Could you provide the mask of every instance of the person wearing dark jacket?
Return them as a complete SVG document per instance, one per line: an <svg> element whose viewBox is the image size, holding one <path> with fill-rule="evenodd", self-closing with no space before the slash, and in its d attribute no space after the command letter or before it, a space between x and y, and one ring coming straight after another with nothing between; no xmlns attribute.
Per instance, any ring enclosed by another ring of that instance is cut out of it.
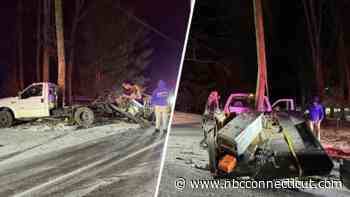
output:
<svg viewBox="0 0 350 197"><path fill-rule="evenodd" d="M168 119L170 108L169 103L169 99L170 91L167 87L165 82L163 80L159 80L158 85L158 87L153 91L152 96L151 102L154 107L155 111L156 121L156 127L155 132L159 132L162 129L165 134L167 130L167 127Z"/></svg>

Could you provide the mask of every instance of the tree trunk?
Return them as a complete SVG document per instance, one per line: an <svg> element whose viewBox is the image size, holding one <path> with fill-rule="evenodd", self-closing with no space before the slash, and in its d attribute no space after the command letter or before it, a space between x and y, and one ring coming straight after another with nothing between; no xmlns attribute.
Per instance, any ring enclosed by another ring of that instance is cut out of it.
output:
<svg viewBox="0 0 350 197"><path fill-rule="evenodd" d="M259 112L264 110L264 98L266 90L267 84L267 71L266 60L265 47L264 32L263 13L261 0L254 0L254 8L255 20L256 40L257 48L258 70L257 80L256 95L256 108Z"/></svg>
<svg viewBox="0 0 350 197"><path fill-rule="evenodd" d="M63 21L62 4L62 0L55 0L55 11L56 31L57 42L58 68L58 84L62 97L62 103L63 107L65 105L66 87L65 83L66 79L66 67L65 60L64 39L64 34Z"/></svg>
<svg viewBox="0 0 350 197"><path fill-rule="evenodd" d="M18 62L18 67L19 83L21 91L23 88L24 90L24 78L23 53L23 19L22 21L23 13L23 4L22 0L20 0L18 1L17 14L17 31L18 37L17 44Z"/></svg>
<svg viewBox="0 0 350 197"><path fill-rule="evenodd" d="M340 72L341 74L344 70L344 74L343 77L345 81L346 82L341 85L345 86L347 95L344 95L344 101L350 102L350 70L347 57L347 48L345 44L344 36L344 32L345 30L344 25L348 21L344 21L345 18L346 20L345 13L342 2L341 4L338 3L336 9L337 7L337 12L336 22L338 26L338 32L339 30L338 37L338 51L339 49L338 55L340 55L339 60L340 58L341 68Z"/></svg>
<svg viewBox="0 0 350 197"><path fill-rule="evenodd" d="M67 66L67 101L70 105L72 102L72 80L74 68L75 46L76 36L77 28L82 16L81 15L82 8L84 5L85 1L83 0L76 0L75 8L75 12L72 24L72 27L70 37L70 47L69 58Z"/></svg>
<svg viewBox="0 0 350 197"><path fill-rule="evenodd" d="M43 73L43 81L45 82L49 82L50 80L50 65L49 46L49 40L50 30L49 32L50 27L51 9L51 0L43 0L44 2L44 18L43 33L44 38L43 55L43 67L42 65Z"/></svg>
<svg viewBox="0 0 350 197"><path fill-rule="evenodd" d="M322 97L323 96L324 84L323 67L322 65L320 39L321 35L322 9L321 1L317 2L313 0L303 0L304 11L309 38L312 57L313 64L314 64L317 93L317 94ZM318 19L315 12L315 8L318 8L319 14Z"/></svg>
<svg viewBox="0 0 350 197"><path fill-rule="evenodd" d="M36 54L36 81L39 82L41 81L41 60L40 62L41 54L41 19L42 1L40 0L38 0L37 17L37 32L36 39L37 43Z"/></svg>

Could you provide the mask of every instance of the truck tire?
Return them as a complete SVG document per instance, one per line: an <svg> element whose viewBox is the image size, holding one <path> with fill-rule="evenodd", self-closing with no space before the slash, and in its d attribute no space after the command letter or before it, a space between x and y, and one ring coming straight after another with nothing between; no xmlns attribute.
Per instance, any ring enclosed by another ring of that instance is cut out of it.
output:
<svg viewBox="0 0 350 197"><path fill-rule="evenodd" d="M94 112L89 108L87 107L80 107L76 109L73 115L74 119L75 122L80 126L86 128L90 127L94 122L95 118Z"/></svg>
<svg viewBox="0 0 350 197"><path fill-rule="evenodd" d="M1 112L0 110L0 128L7 128L12 126L14 119L14 118L10 111L6 110L2 110Z"/></svg>

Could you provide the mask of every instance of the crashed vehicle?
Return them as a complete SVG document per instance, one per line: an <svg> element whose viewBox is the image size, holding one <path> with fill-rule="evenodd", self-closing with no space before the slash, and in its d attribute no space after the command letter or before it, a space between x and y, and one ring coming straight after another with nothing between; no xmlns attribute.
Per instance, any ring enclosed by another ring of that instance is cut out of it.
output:
<svg viewBox="0 0 350 197"><path fill-rule="evenodd" d="M250 99L254 103L254 95L242 94L235 94L228 99L225 108L225 112L216 114L214 124L208 131L208 135L207 139L209 158L209 167L212 174L217 177L238 177L247 176L256 179L275 179L293 177L301 177L317 175L328 175L333 167L332 161L328 156L319 142L314 136L308 127L304 119L300 116L287 110L282 110L277 106L275 111L273 105L270 105L267 96L265 99L266 111L261 112L255 111L251 105L245 108L241 106L231 106L232 99L243 102L242 98ZM293 100L286 99L278 103L283 103L290 110L294 109L294 103L289 103ZM231 119L227 120L234 111L237 114ZM239 109L233 107L240 107Z"/></svg>
<svg viewBox="0 0 350 197"><path fill-rule="evenodd" d="M134 122L139 124L145 128L151 126L152 122L154 122L155 117L153 108L151 104L151 98L148 94L142 93L142 98L138 100L134 99L128 100L127 102L119 103L119 104L115 102L116 99L114 93L110 91L106 91L103 95L98 97L95 101L92 102L91 107L93 109L100 113L106 113L111 114L117 117L123 118L124 117Z"/></svg>
<svg viewBox="0 0 350 197"><path fill-rule="evenodd" d="M213 114L215 114L216 119L222 120L221 124L225 124L234 118L238 115L244 113L253 112L255 105L255 98L254 94L248 93L232 93L228 98L225 104L223 112L219 109L214 110ZM276 111L282 111L295 112L295 107L293 99L280 99L275 102L271 105L271 104L267 96L264 96L264 105L263 111L268 113L272 112L272 108ZM207 113L208 115L208 108L207 106L205 112L203 115L202 126L204 134L204 139L201 144L205 143L207 136L208 132L214 128L218 122L212 117L208 118Z"/></svg>
<svg viewBox="0 0 350 197"><path fill-rule="evenodd" d="M76 123L81 126L89 127L94 121L94 113L88 106L84 106L80 105L59 107L58 103L59 97L58 86L52 83L46 82L42 83L34 83L29 86L22 91L18 93L18 97L12 97L0 99L0 128L8 127L12 126L15 120L34 120L38 118L45 118L49 117L54 118L63 117L67 117L71 119Z"/></svg>
<svg viewBox="0 0 350 197"><path fill-rule="evenodd" d="M133 122L138 123L143 127L147 127L151 124L148 120L152 115L152 109L148 101L143 104L130 103L126 106L118 106L112 101L108 100L108 98L104 96L98 98L91 103L83 105L61 106L59 105L60 95L58 86L52 83L47 82L33 83L22 91L18 93L18 97L13 97L0 99L0 128L11 127L16 120L34 120L40 118L68 118L74 123L85 128L92 126L95 120L95 114L111 114L125 117Z"/></svg>

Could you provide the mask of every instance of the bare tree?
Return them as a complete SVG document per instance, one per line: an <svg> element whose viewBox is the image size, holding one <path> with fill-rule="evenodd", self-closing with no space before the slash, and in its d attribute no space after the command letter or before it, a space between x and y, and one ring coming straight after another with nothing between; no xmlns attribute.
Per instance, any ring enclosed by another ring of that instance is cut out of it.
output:
<svg viewBox="0 0 350 197"><path fill-rule="evenodd" d="M83 9L86 7L86 0L75 0L75 6L74 15L72 21L72 25L70 34L69 49L69 54L67 68L67 103L72 103L72 81L74 68L75 58L75 49L76 39L78 28L78 26L82 19L86 16L87 12L87 9Z"/></svg>
<svg viewBox="0 0 350 197"><path fill-rule="evenodd" d="M78 70L80 78L91 78L96 80L92 81L80 80L79 90L74 90L78 92L86 92L84 95L95 96L104 90L114 88L119 89L121 82L127 79L131 80L141 85L147 81L144 72L151 61L151 57L153 53L153 49L151 46L151 35L149 29L134 18L130 10L120 8L118 2L111 0L87 5L95 8L89 10L85 20L81 22L78 40L75 46L79 55L75 59L76 63L85 67ZM100 8L104 10L104 13L99 13ZM85 87L90 87L87 93ZM104 20L103 25L98 21ZM79 41L84 39L84 43ZM94 83L94 88L91 88ZM108 7L111 9L104 9Z"/></svg>
<svg viewBox="0 0 350 197"><path fill-rule="evenodd" d="M57 46L58 66L58 84L60 91L62 95L62 105L65 105L66 85L65 86L66 78L66 67L65 60L64 39L64 32L63 21L62 4L62 0L55 0L55 11L56 31Z"/></svg>
<svg viewBox="0 0 350 197"><path fill-rule="evenodd" d="M338 53L337 53L339 60L340 65L341 63L341 68L339 72L344 79L345 79L345 84L341 85L345 85L347 89L347 93L346 98L347 96L347 101L350 102L350 70L348 61L347 56L347 50L348 50L345 42L344 35L345 31L344 24L346 24L346 17L344 7L344 1L340 1L336 2L336 14L335 21L337 25L338 35ZM340 73L345 73L343 74Z"/></svg>
<svg viewBox="0 0 350 197"><path fill-rule="evenodd" d="M324 84L324 79L322 63L322 57L321 42L320 44L321 38L322 20L323 0L302 0L304 8L305 15L307 27L309 38L311 50L313 64L316 72L316 79L317 91L318 95L323 96Z"/></svg>

